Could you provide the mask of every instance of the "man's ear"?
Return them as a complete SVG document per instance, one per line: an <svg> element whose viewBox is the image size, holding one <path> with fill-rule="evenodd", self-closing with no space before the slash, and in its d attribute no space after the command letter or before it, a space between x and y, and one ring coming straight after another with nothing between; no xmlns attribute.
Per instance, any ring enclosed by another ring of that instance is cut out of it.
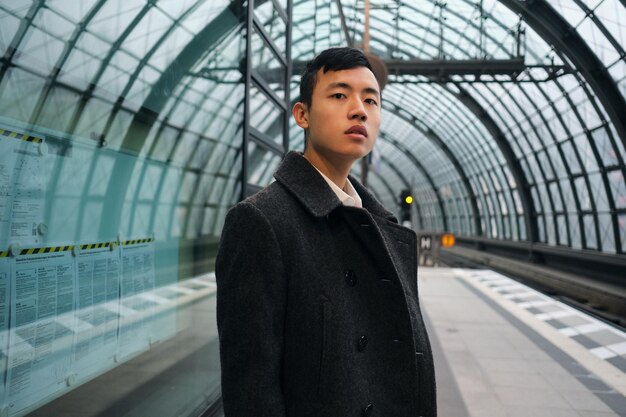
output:
<svg viewBox="0 0 626 417"><path fill-rule="evenodd" d="M298 126L306 130L309 126L308 116L308 110L306 104L300 102L296 102L292 110L292 114Z"/></svg>

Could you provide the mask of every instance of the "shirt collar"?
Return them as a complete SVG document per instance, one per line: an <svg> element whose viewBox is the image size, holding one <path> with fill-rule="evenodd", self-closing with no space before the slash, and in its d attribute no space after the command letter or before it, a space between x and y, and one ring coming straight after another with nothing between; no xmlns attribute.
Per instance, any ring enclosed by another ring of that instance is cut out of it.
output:
<svg viewBox="0 0 626 417"><path fill-rule="evenodd" d="M360 197L347 177L346 182L344 189L342 189L337 185L329 178L324 174L316 167L312 164L314 168L315 168L328 184L337 196L344 206L348 206L362 208L362 201Z"/></svg>

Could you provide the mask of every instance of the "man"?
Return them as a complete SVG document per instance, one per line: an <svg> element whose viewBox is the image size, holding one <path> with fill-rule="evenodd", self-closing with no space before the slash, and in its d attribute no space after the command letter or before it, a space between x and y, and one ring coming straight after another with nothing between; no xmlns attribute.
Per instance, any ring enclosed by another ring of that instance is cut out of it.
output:
<svg viewBox="0 0 626 417"><path fill-rule="evenodd" d="M331 417L364 416L431 417L436 415L434 371L430 347L418 304L417 287L416 237L414 232L397 224L397 220L361 185L348 174L353 163L371 151L379 130L381 106L380 89L366 57L355 48L333 48L325 51L308 64L301 79L300 100L293 108L293 115L298 125L304 129L306 141L304 154L289 151L275 174L276 182L234 207L227 215L216 265L217 291L217 317L220 340L223 402L226 417Z"/></svg>

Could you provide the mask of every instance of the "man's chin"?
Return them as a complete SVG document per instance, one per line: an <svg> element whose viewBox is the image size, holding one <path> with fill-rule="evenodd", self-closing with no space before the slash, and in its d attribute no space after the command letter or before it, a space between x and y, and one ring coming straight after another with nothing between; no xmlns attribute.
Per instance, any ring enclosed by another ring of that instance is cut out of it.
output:
<svg viewBox="0 0 626 417"><path fill-rule="evenodd" d="M337 148L333 149L330 148L320 149L318 153L321 155L325 155L324 158L330 160L342 161L350 163L354 163L368 154L372 150L368 147L358 146L351 146L349 147L345 147L338 149Z"/></svg>

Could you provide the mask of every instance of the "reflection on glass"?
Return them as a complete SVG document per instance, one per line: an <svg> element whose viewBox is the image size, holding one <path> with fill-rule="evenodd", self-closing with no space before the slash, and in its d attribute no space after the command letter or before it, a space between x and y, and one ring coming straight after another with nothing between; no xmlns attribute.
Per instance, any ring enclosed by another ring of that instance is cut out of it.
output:
<svg viewBox="0 0 626 417"><path fill-rule="evenodd" d="M269 184L272 180L273 173L275 172L282 158L278 155L272 152L267 151L262 147L252 142L249 147L248 162L248 182L253 185L263 187Z"/></svg>
<svg viewBox="0 0 626 417"><path fill-rule="evenodd" d="M72 6L57 1L37 2L31 5L0 3L0 53L4 57L0 69L0 415L73 415L79 410L81 416L197 416L220 397L219 357L215 313L214 259L224 216L239 196L244 86L238 64L245 58L242 8L230 7L231 1L196 1L178 5L135 0L103 2L79 2Z"/></svg>

